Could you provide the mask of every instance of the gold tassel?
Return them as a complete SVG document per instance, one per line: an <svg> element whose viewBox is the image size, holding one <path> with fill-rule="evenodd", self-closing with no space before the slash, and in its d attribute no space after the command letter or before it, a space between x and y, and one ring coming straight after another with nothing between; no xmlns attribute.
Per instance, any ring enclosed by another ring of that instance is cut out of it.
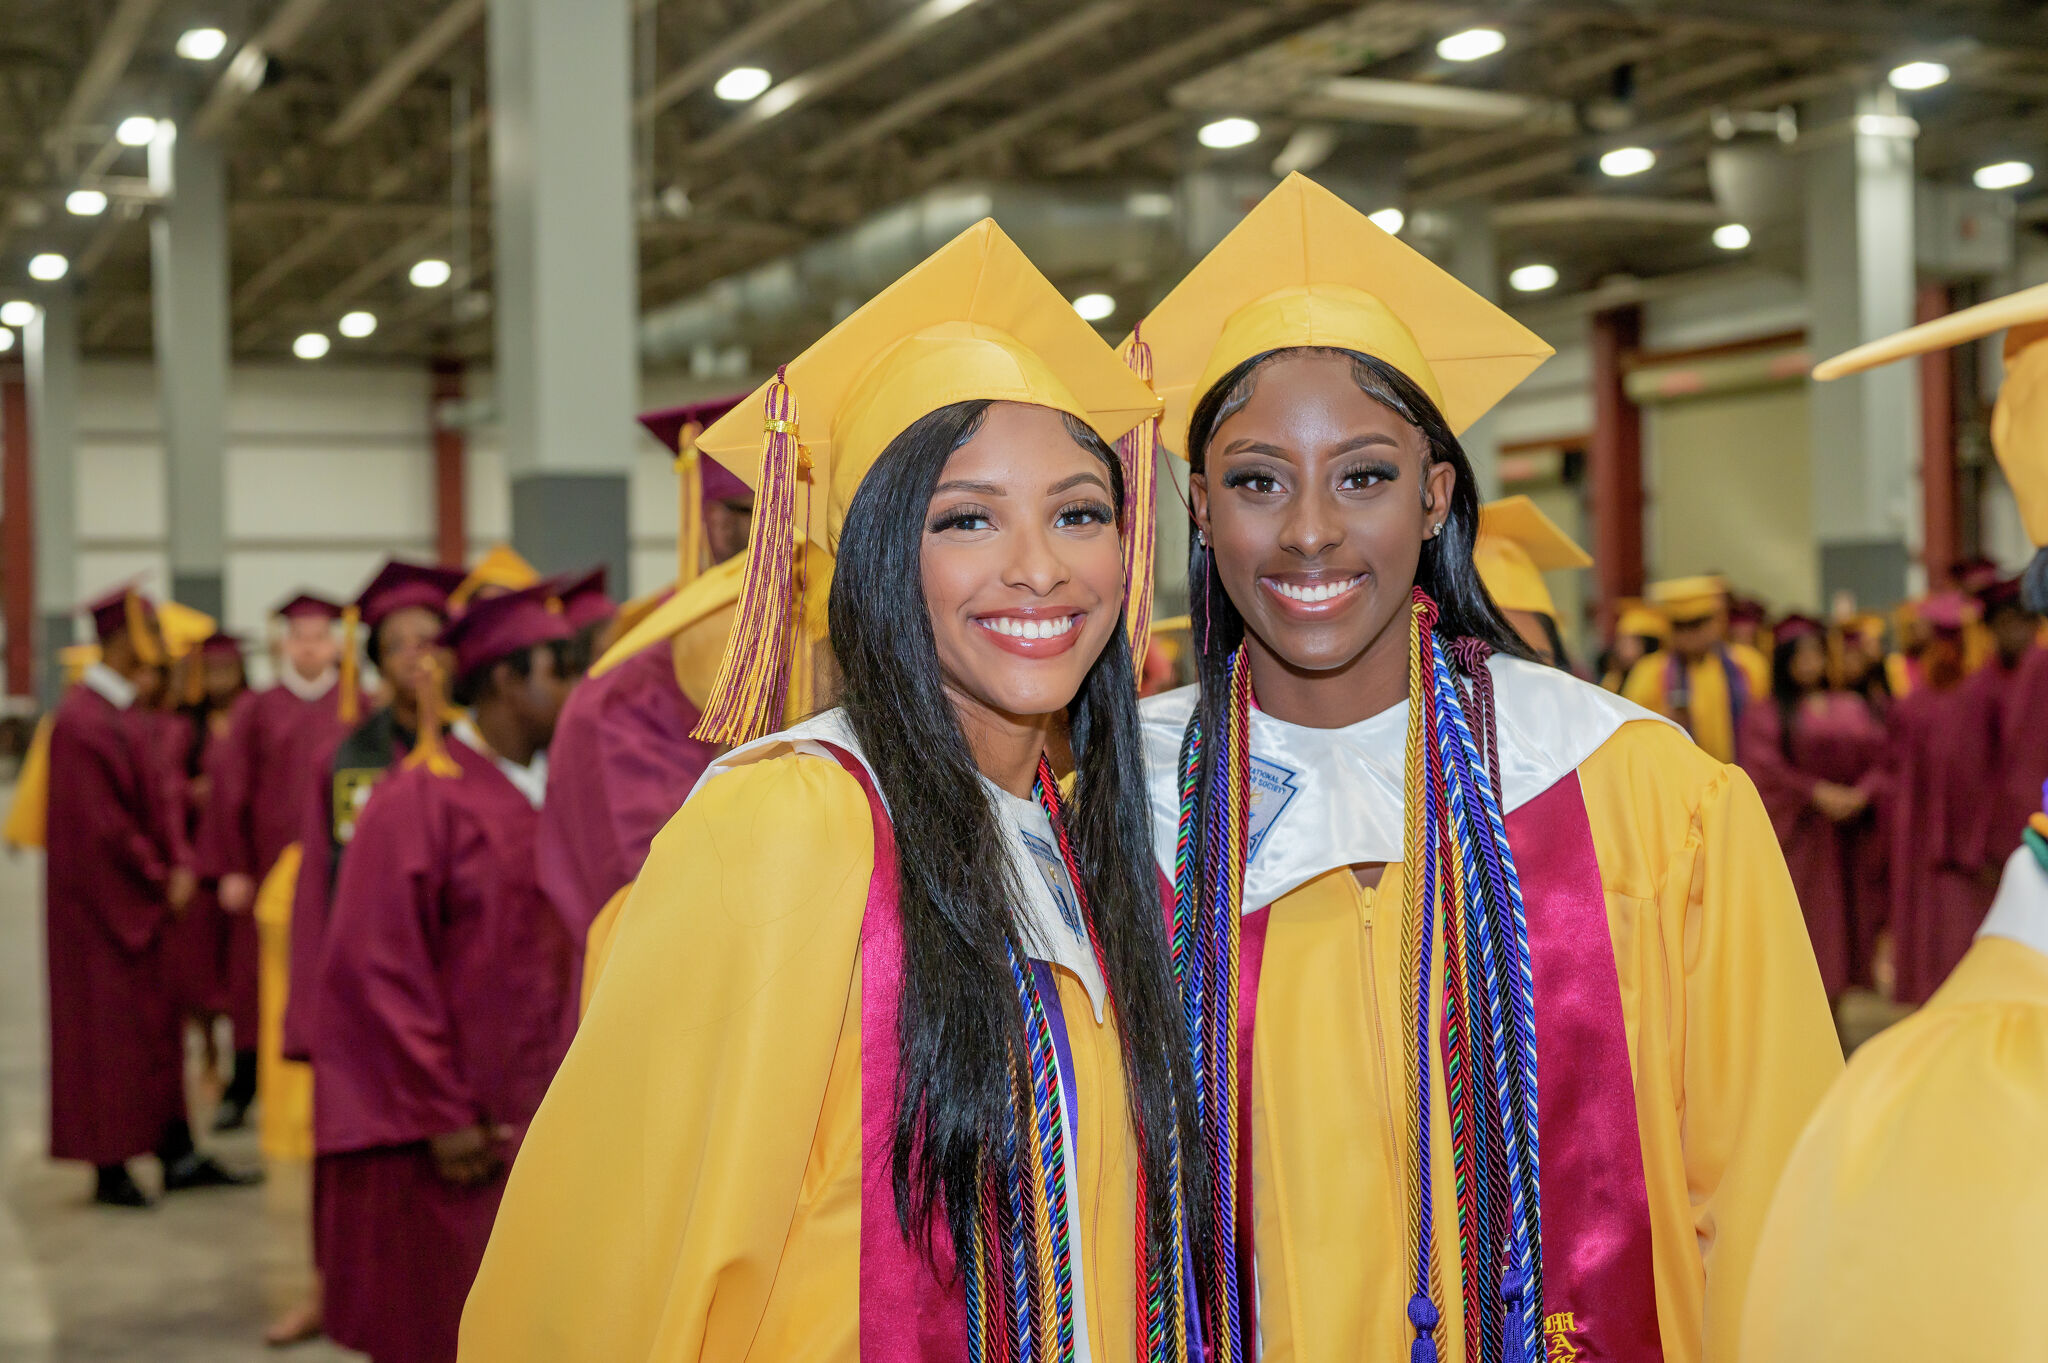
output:
<svg viewBox="0 0 2048 1363"><path fill-rule="evenodd" d="M199 706L206 698L203 653L196 645L186 656L183 661L186 668L184 699L187 706Z"/></svg>
<svg viewBox="0 0 2048 1363"><path fill-rule="evenodd" d="M678 589L696 580L704 568L705 542L704 538L701 455L697 442L702 429L698 422L685 422L680 434L675 465L679 487L678 559L676 579Z"/></svg>
<svg viewBox="0 0 2048 1363"><path fill-rule="evenodd" d="M358 654L361 612L359 606L351 604L342 609L342 650L339 668L338 692L338 718L342 723L353 725L360 721L360 684Z"/></svg>
<svg viewBox="0 0 2048 1363"><path fill-rule="evenodd" d="M809 480L812 468L797 439L798 413L795 399L786 382L786 365L766 389L763 471L753 514L747 565L728 646L694 736L704 742L736 746L773 731L782 720L789 684L793 633L798 620L793 601L796 483Z"/></svg>
<svg viewBox="0 0 2048 1363"><path fill-rule="evenodd" d="M444 721L449 713L444 690L444 672L439 659L430 655L423 662L416 692L419 728L415 745L402 764L408 770L424 766L435 776L452 779L461 777L461 769L446 749L441 738Z"/></svg>
<svg viewBox="0 0 2048 1363"><path fill-rule="evenodd" d="M1117 445L1124 466L1125 488L1124 524L1127 588L1126 629L1137 670L1142 673L1153 612L1157 525L1156 454L1161 417L1154 414L1120 438ZM1141 329L1136 327L1122 354L1128 367L1150 387L1153 381L1153 359L1149 346L1141 340Z"/></svg>
<svg viewBox="0 0 2048 1363"><path fill-rule="evenodd" d="M151 628L142 598L136 592L130 591L125 594L123 603L125 627L140 662L148 666L161 666L166 659Z"/></svg>

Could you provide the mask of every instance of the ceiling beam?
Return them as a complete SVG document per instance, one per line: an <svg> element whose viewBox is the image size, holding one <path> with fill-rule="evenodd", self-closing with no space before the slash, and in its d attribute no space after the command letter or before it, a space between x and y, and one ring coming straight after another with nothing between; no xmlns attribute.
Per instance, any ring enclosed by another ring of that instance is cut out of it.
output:
<svg viewBox="0 0 2048 1363"><path fill-rule="evenodd" d="M93 118L126 71L162 0L120 0L81 70L77 81L49 135L51 145L69 141Z"/></svg>
<svg viewBox="0 0 2048 1363"><path fill-rule="evenodd" d="M487 0L454 0L400 49L351 97L334 119L320 134L320 142L333 148L351 141L379 116L428 68L439 60L483 20Z"/></svg>
<svg viewBox="0 0 2048 1363"><path fill-rule="evenodd" d="M646 92L635 104L635 118L645 124L671 106L714 81L743 56L814 13L833 5L836 0L784 0L717 42Z"/></svg>
<svg viewBox="0 0 2048 1363"><path fill-rule="evenodd" d="M1127 150L1153 140L1186 125L1189 120L1189 112L1176 108L1168 108L1114 128L1076 145L1064 149L1047 158L1046 167L1057 174L1070 174L1107 164Z"/></svg>
<svg viewBox="0 0 2048 1363"><path fill-rule="evenodd" d="M1605 222L1680 227L1715 226L1728 220L1727 211L1710 200L1584 195L1529 200L1495 207L1490 216L1495 228L1513 230Z"/></svg>
<svg viewBox="0 0 2048 1363"><path fill-rule="evenodd" d="M288 54L325 8L328 0L283 0L270 19L231 59L192 121L192 135L213 138L224 131L244 101L261 87L271 59Z"/></svg>

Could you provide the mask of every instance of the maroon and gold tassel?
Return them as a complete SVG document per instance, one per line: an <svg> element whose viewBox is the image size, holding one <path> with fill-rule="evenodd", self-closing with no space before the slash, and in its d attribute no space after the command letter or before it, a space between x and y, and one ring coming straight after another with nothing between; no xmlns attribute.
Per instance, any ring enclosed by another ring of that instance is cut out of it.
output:
<svg viewBox="0 0 2048 1363"><path fill-rule="evenodd" d="M1138 424L1117 441L1124 469L1125 485L1124 527L1127 588L1126 628L1134 656L1141 671L1152 621L1157 529L1156 452L1161 418L1156 414ZM1153 381L1153 355L1141 336L1141 328L1136 328L1122 349L1126 365L1150 386Z"/></svg>
<svg viewBox="0 0 2048 1363"><path fill-rule="evenodd" d="M793 561L797 483L810 477L810 466L798 443L798 406L786 380L786 365L766 389L765 438L761 479L756 494L746 570L736 608L729 644L694 735L699 741L736 746L773 731L782 723L789 680L795 616Z"/></svg>
<svg viewBox="0 0 2048 1363"><path fill-rule="evenodd" d="M417 690L418 728L417 741L403 763L406 770L424 767L437 777L460 778L461 770L442 742L442 729L447 706L444 669L439 659L431 655L423 660Z"/></svg>
<svg viewBox="0 0 2048 1363"><path fill-rule="evenodd" d="M339 693L337 716L342 723L354 725L360 718L359 638L361 617L360 607L352 603L342 610L342 646L337 689Z"/></svg>
<svg viewBox="0 0 2048 1363"><path fill-rule="evenodd" d="M690 421L684 424L680 433L675 464L679 487L678 557L676 583L678 589L697 579L704 567L705 543L703 520L702 471L698 441L702 428L698 422Z"/></svg>

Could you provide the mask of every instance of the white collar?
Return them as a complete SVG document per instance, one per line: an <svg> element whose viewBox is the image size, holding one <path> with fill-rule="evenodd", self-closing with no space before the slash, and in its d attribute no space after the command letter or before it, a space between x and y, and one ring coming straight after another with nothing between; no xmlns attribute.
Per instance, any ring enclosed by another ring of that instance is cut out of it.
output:
<svg viewBox="0 0 2048 1363"><path fill-rule="evenodd" d="M1289 724L1258 710L1252 714L1252 803L1243 908L1250 913L1337 866L1401 861L1404 841L1404 782L1407 706L1407 701L1344 729L1318 729ZM1626 722L1668 720L1561 670L1497 654L1489 662L1496 701L1504 814L1529 802L1576 768ZM1199 688L1187 687L1147 699L1141 707L1156 856L1166 870L1173 868L1179 816L1178 761L1182 736Z"/></svg>
<svg viewBox="0 0 2048 1363"><path fill-rule="evenodd" d="M1015 796L982 777L996 815L1014 835L1007 850L1015 883L1024 895L1022 930L1033 955L1070 971L1086 988L1098 1022L1103 1022L1106 991L1099 968L1080 925L1073 889L1056 845L1049 817L1035 802ZM786 729L741 746L716 758L700 777L692 795L715 776L754 762L794 752L831 759L826 743L850 752L866 768L879 797L881 785L859 744L843 709L833 708Z"/></svg>
<svg viewBox="0 0 2048 1363"><path fill-rule="evenodd" d="M326 695L335 685L338 679L338 671L332 666L311 681L301 678L288 662L279 669L278 682L290 693L302 701L314 701Z"/></svg>
<svg viewBox="0 0 2048 1363"><path fill-rule="evenodd" d="M483 738L468 715L464 715L451 726L451 733L474 751L489 758L536 810L542 807L547 787L547 754L545 749L537 751L529 764L523 766L513 762L496 752Z"/></svg>
<svg viewBox="0 0 2048 1363"><path fill-rule="evenodd" d="M2008 859L1994 902L1976 935L2009 938L2048 956L2048 870L2044 870L2028 847L2022 846Z"/></svg>
<svg viewBox="0 0 2048 1363"><path fill-rule="evenodd" d="M94 662L81 674L80 681L119 710L128 710L135 702L139 693L135 684L103 662Z"/></svg>

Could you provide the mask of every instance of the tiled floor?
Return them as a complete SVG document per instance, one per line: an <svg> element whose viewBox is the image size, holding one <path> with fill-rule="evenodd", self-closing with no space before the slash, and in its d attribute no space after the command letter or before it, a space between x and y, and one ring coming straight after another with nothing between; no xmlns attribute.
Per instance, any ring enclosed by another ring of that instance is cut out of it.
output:
<svg viewBox="0 0 2048 1363"><path fill-rule="evenodd" d="M39 854L0 855L0 1363L338 1363L360 1357L319 1341L282 1352L265 1349L260 1336L267 1320L304 1291L308 1276L305 1218L307 1175L304 1165L273 1168L263 1188L181 1193L148 1213L97 1209L89 1202L91 1173L81 1166L52 1164L44 1158L46 1095ZM258 1160L253 1132L215 1140L222 1158L248 1166ZM0 809L12 793L0 788Z"/></svg>

